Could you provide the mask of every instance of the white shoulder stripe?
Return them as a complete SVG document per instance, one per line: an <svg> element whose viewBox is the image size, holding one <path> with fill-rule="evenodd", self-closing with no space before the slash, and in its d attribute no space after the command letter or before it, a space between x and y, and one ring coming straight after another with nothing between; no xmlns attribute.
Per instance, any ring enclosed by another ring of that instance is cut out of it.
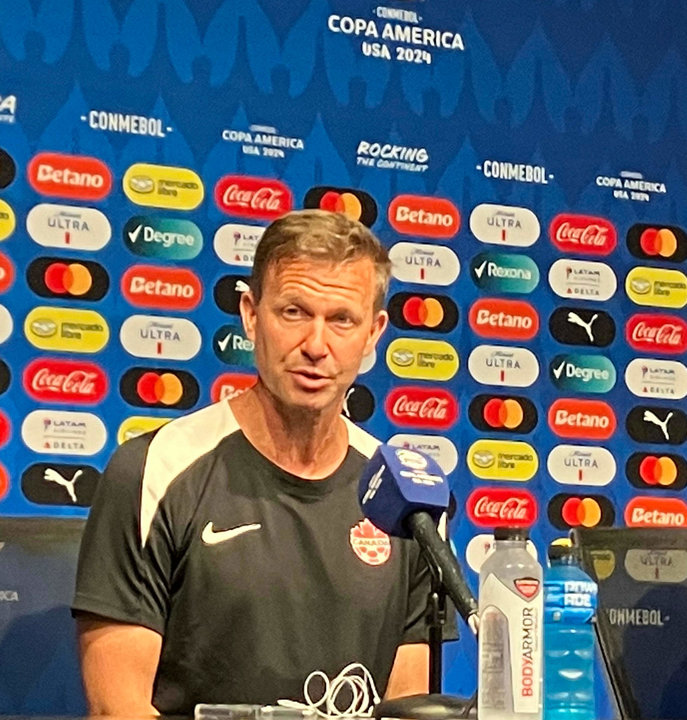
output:
<svg viewBox="0 0 687 720"><path fill-rule="evenodd" d="M377 448L382 442L374 437L342 415L342 417L347 427L349 439L349 445L369 459L371 458Z"/></svg>
<svg viewBox="0 0 687 720"><path fill-rule="evenodd" d="M155 514L172 481L196 460L217 446L222 439L240 428L227 402L223 400L192 413L178 418L161 427L149 445L142 482L140 524L141 546L145 546Z"/></svg>

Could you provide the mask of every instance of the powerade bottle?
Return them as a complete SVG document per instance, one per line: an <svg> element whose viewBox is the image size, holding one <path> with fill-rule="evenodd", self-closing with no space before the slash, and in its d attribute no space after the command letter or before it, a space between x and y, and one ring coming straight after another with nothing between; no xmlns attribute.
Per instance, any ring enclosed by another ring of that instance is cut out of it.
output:
<svg viewBox="0 0 687 720"><path fill-rule="evenodd" d="M545 681L544 720L595 720L594 670L595 640L593 621L597 605L597 584L581 569L576 548L551 544L548 552L550 567L545 574L544 585L544 646L545 652L544 669Z"/></svg>
<svg viewBox="0 0 687 720"><path fill-rule="evenodd" d="M527 528L504 527L494 529L494 550L485 560L480 568L479 601L480 627L479 631L478 692L478 720L540 720L542 713L541 686L542 662L542 629L543 611L542 566L526 549L528 534Z"/></svg>

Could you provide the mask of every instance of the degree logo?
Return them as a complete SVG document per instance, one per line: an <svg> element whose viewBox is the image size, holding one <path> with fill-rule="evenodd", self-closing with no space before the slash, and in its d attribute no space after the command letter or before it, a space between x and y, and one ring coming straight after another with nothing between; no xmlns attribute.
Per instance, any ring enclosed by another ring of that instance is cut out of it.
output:
<svg viewBox="0 0 687 720"><path fill-rule="evenodd" d="M687 351L687 322L678 316L663 315L636 314L629 319L626 326L626 339L635 350L668 354L681 354Z"/></svg>
<svg viewBox="0 0 687 720"><path fill-rule="evenodd" d="M62 258L49 257L35 259L27 268L26 276L29 287L39 296L49 298L73 299L95 301L102 299L109 289L109 278L107 273L101 265L92 261L66 262Z"/></svg>
<svg viewBox="0 0 687 720"><path fill-rule="evenodd" d="M375 408L375 402L374 397L370 390L363 385L357 383L348 388L344 397L342 412L350 421L357 423L364 422L372 416Z"/></svg>
<svg viewBox="0 0 687 720"><path fill-rule="evenodd" d="M166 268L148 265L135 265L126 270L122 277L121 284L121 292L128 302L135 306L156 309L169 309L177 311L187 311L196 308L202 299L202 286L200 280L191 270L176 268Z"/></svg>
<svg viewBox="0 0 687 720"><path fill-rule="evenodd" d="M480 204L471 212L469 224L472 233L480 242L505 246L526 247L533 245L539 238L541 230L539 222L536 216L531 210L521 207L508 206L491 204Z"/></svg>
<svg viewBox="0 0 687 720"><path fill-rule="evenodd" d="M444 198L408 195L401 195L394 198L388 208L388 219L390 224L395 231L402 234L424 237L448 239L454 236L460 228L460 213L450 200Z"/></svg>
<svg viewBox="0 0 687 720"><path fill-rule="evenodd" d="M473 350L468 359L468 366L471 376L478 382L482 384L521 387L528 387L535 382L539 374L539 366L536 356L530 351L524 348L517 347L486 345L480 345Z"/></svg>
<svg viewBox="0 0 687 720"><path fill-rule="evenodd" d="M639 305L675 308L683 308L687 303L687 276L679 271L640 266L631 269L626 278L625 287L628 297L635 303Z"/></svg>
<svg viewBox="0 0 687 720"><path fill-rule="evenodd" d="M471 472L477 477L484 480L493 480L526 482L532 478L537 471L539 465L537 453L532 446L524 442L520 442L482 439L473 443L467 452L467 465Z"/></svg>
<svg viewBox="0 0 687 720"><path fill-rule="evenodd" d="M92 252L103 248L111 240L111 228L109 220L102 212L94 208L90 208L43 203L35 206L29 211L26 222L28 232L34 242L45 247Z"/></svg>
<svg viewBox="0 0 687 720"><path fill-rule="evenodd" d="M188 371L156 368L135 367L126 371L120 380L120 392L122 396L129 404L140 407L163 408L170 408L183 410L189 409L197 403L199 396L199 386L195 378Z"/></svg>
<svg viewBox="0 0 687 720"><path fill-rule="evenodd" d="M107 434L105 426L101 419L92 413L51 410L36 410L25 416L21 429L21 436L27 447L35 452L43 454L89 456L98 453L105 445Z"/></svg>
<svg viewBox="0 0 687 720"><path fill-rule="evenodd" d="M425 328L440 333L447 333L454 329L458 322L458 309L454 302L449 297L441 295L429 295L421 293L410 293L404 292L393 295L388 304L387 309L392 324L399 328L406 330Z"/></svg>
<svg viewBox="0 0 687 720"><path fill-rule="evenodd" d="M124 442L130 439L155 430L161 427L173 418L150 417L142 416L131 416L122 422L117 431L117 443L121 445Z"/></svg>
<svg viewBox="0 0 687 720"><path fill-rule="evenodd" d="M173 218L161 218L137 216L128 220L123 229L123 239L126 246L133 254L145 257L151 257L163 260L179 261L190 260L198 256L203 246L202 234L196 224L188 220Z"/></svg>
<svg viewBox="0 0 687 720"><path fill-rule="evenodd" d="M103 349L109 340L109 328L104 317L95 311L89 310L39 306L29 312L24 323L24 334L33 346L43 350L52 350L81 353L96 353Z"/></svg>
<svg viewBox="0 0 687 720"><path fill-rule="evenodd" d="M213 295L215 302L219 309L228 314L234 315L238 315L240 312L239 308L241 295L245 292L249 291L249 276L233 274L224 276L218 280L213 289Z"/></svg>
<svg viewBox="0 0 687 720"><path fill-rule="evenodd" d="M558 483L566 485L580 485L603 486L608 485L615 477L617 470L616 462L612 454L606 448L575 445L558 445L551 450L547 459L547 469L552 478Z"/></svg>
<svg viewBox="0 0 687 720"><path fill-rule="evenodd" d="M522 301L513 301L494 298L484 298L476 301L470 309L469 318L470 326L475 333L483 337L512 340L529 340L536 336L539 328L539 318L537 312L529 303Z"/></svg>
<svg viewBox="0 0 687 720"><path fill-rule="evenodd" d="M611 267L606 264L598 262L561 259L554 262L550 268L548 277L550 286L557 295L564 298L575 298L579 300L596 301L605 301L609 299L615 294L617 287L617 279Z"/></svg>
<svg viewBox="0 0 687 720"><path fill-rule="evenodd" d="M445 286L452 284L458 277L460 270L460 263L456 254L448 247L406 242L400 242L391 247L389 255L392 265L392 277L405 282Z"/></svg>
<svg viewBox="0 0 687 720"><path fill-rule="evenodd" d="M16 226L16 220L14 212L10 205L5 201L0 199L0 242L6 239L13 233Z"/></svg>
<svg viewBox="0 0 687 720"><path fill-rule="evenodd" d="M21 479L21 488L24 495L30 502L43 505L90 507L102 473L90 465L75 464L39 463L30 466L23 473Z"/></svg>
<svg viewBox="0 0 687 720"><path fill-rule="evenodd" d="M455 397L444 389L413 386L408 386L393 389L388 395L385 401L385 411L391 421L398 425L442 430L450 427L458 420L459 408L458 403Z"/></svg>
<svg viewBox="0 0 687 720"><path fill-rule="evenodd" d="M479 288L493 292L499 292L525 294L531 293L539 283L540 275L538 267L534 261L526 255L497 253L480 253L473 258L470 263L472 279Z"/></svg>
<svg viewBox="0 0 687 720"><path fill-rule="evenodd" d="M6 292L13 284L15 276L14 266L10 258L0 252L0 293Z"/></svg>
<svg viewBox="0 0 687 720"><path fill-rule="evenodd" d="M252 341L245 337L243 328L238 325L222 325L214 334L212 344L213 349L218 359L227 364L254 367L254 360L253 355L254 345Z"/></svg>
<svg viewBox="0 0 687 720"><path fill-rule="evenodd" d="M474 524L480 527L491 527L506 526L529 527L536 522L538 515L538 507L535 497L530 493L524 490L517 490L510 488L481 488L473 491L467 499L466 506L468 517Z"/></svg>
<svg viewBox="0 0 687 720"><path fill-rule="evenodd" d="M549 330L556 341L566 344L600 347L606 347L614 340L616 332L615 322L609 314L601 310L592 310L576 307L562 307L555 310L549 318Z"/></svg>
<svg viewBox="0 0 687 720"><path fill-rule="evenodd" d="M683 500L676 498L665 498L639 496L631 499L625 509L624 516L625 524L629 527L687 527L687 505Z"/></svg>
<svg viewBox="0 0 687 720"><path fill-rule="evenodd" d="M219 259L226 264L252 268L256 248L265 228L256 226L228 224L220 227L214 235L213 247Z"/></svg>
<svg viewBox="0 0 687 720"><path fill-rule="evenodd" d="M556 355L550 365L550 376L555 386L565 391L582 392L604 394L610 391L614 387L616 380L616 370L611 361L603 355Z"/></svg>
<svg viewBox="0 0 687 720"><path fill-rule="evenodd" d="M611 503L606 497L594 494L590 495L577 495L559 494L552 498L548 506L548 518L552 525L561 531L576 527L605 527L612 526L615 520L615 511Z"/></svg>
<svg viewBox="0 0 687 720"><path fill-rule="evenodd" d="M687 233L681 228L674 226L657 226L645 224L635 224L629 230L627 236L627 246L631 254L638 258L664 262L668 261L676 263L683 262L687 257Z"/></svg>
<svg viewBox="0 0 687 720"><path fill-rule="evenodd" d="M687 484L687 461L678 455L672 454L663 454L659 455L644 453L635 453L628 458L626 465L626 474L631 484L636 487L644 489L668 490L675 491L683 490Z"/></svg>
<svg viewBox="0 0 687 720"><path fill-rule="evenodd" d="M284 183L275 179L238 175L228 175L219 179L214 190L215 202L220 210L231 216L252 218L267 221L271 221L290 211L293 206L293 199L291 191Z"/></svg>
<svg viewBox="0 0 687 720"><path fill-rule="evenodd" d="M607 403L600 401L584 400L563 398L555 401L551 406L548 413L548 425L554 433L561 437L588 440L606 440L612 436L616 428L616 419L613 410Z"/></svg>
<svg viewBox="0 0 687 720"><path fill-rule="evenodd" d="M217 402L223 400L229 400L237 396L254 385L257 380L257 376L252 374L224 373L217 377L214 381L211 388L211 398L212 402Z"/></svg>
<svg viewBox="0 0 687 720"><path fill-rule="evenodd" d="M390 343L387 349L386 356L387 366L397 377L439 381L445 381L450 379L457 373L459 365L459 359L456 351L449 343L442 341L407 338L398 338Z"/></svg>
<svg viewBox="0 0 687 720"><path fill-rule="evenodd" d="M617 233L611 222L603 218L582 215L566 214L559 214L552 220L549 230L551 241L561 250L567 253L593 255L607 255L613 251L617 243Z"/></svg>
<svg viewBox="0 0 687 720"><path fill-rule="evenodd" d="M29 163L27 170L28 180L33 189L40 194L84 201L95 201L102 200L110 193L112 185L112 175L105 163L94 157L45 152L34 156Z"/></svg>
<svg viewBox="0 0 687 720"><path fill-rule="evenodd" d="M146 315L132 315L123 322L120 331L120 341L125 350L130 354L136 357L159 359L182 360L189 360L196 356L200 350L202 341L200 331L191 321L182 318L150 316Z"/></svg>
<svg viewBox="0 0 687 720"><path fill-rule="evenodd" d="M108 381L107 376L101 367L93 363L52 358L39 358L31 362L25 369L23 375L23 386L29 396L40 402L78 404L96 404L104 398L108 390Z"/></svg>
<svg viewBox="0 0 687 720"><path fill-rule="evenodd" d="M128 199L137 205L179 210L193 210L201 204L204 196L204 188L200 177L193 171L187 168L140 163L131 166L126 170L122 182L123 191Z"/></svg>
<svg viewBox="0 0 687 720"><path fill-rule="evenodd" d="M643 443L680 445L687 440L687 413L676 407L636 406L631 409L626 418L626 428L628 433L633 440Z"/></svg>
<svg viewBox="0 0 687 720"><path fill-rule="evenodd" d="M640 397L668 399L681 399L687 395L687 369L684 364L677 361L662 360L650 358L636 358L629 363L625 371L625 382L629 390L634 394Z"/></svg>
<svg viewBox="0 0 687 720"><path fill-rule="evenodd" d="M309 209L320 209L344 214L351 219L359 221L368 227L372 226L377 218L378 213L377 206L371 195L359 189L341 188L326 186L318 186L308 190L304 199L303 207Z"/></svg>
<svg viewBox="0 0 687 720"><path fill-rule="evenodd" d="M424 435L400 433L393 436L387 441L389 445L415 450L422 452L431 457L438 463L444 473L447 475L454 471L457 466L458 460L458 452L452 441L446 437L435 435Z"/></svg>
<svg viewBox="0 0 687 720"><path fill-rule="evenodd" d="M483 431L495 431L509 433L528 433L534 429L538 420L537 411L533 403L525 397L501 395L497 396L487 395L479 395L471 401L468 412L471 423L477 428Z"/></svg>

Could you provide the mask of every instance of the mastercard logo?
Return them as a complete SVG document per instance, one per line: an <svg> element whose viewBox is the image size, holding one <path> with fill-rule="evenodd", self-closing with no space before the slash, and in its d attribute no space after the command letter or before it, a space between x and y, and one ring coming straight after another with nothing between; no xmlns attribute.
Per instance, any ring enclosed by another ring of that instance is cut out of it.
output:
<svg viewBox="0 0 687 720"><path fill-rule="evenodd" d="M4 254L0 253L0 293L6 292L13 284L15 276L14 266L11 260Z"/></svg>
<svg viewBox="0 0 687 720"><path fill-rule="evenodd" d="M181 370L162 370L158 368L132 368L123 375L120 381L120 393L127 402L135 406L144 407L169 408L186 410L192 407L197 403L199 396L199 385L195 378L188 372Z"/></svg>
<svg viewBox="0 0 687 720"><path fill-rule="evenodd" d="M532 431L537 424L537 412L533 403L527 399L522 397L502 395L498 396L480 395L471 400L468 413L470 420L475 427L484 431L493 431L525 433Z"/></svg>
<svg viewBox="0 0 687 720"><path fill-rule="evenodd" d="M428 329L441 333L449 332L455 328L458 322L459 313L456 304L448 296L433 296L420 293L396 293L390 300L387 308L392 324L401 329L407 330L418 329Z"/></svg>
<svg viewBox="0 0 687 720"><path fill-rule="evenodd" d="M687 484L687 461L678 455L670 454L661 454L633 453L626 463L626 475L633 486L646 489L647 487L658 490L664 489L675 490L682 490Z"/></svg>
<svg viewBox="0 0 687 720"><path fill-rule="evenodd" d="M60 258L38 258L31 263L27 269L27 281L31 289L38 295L42 297L86 300L95 301L102 299L109 289L109 276L103 267L97 263L91 261L81 260L77 262L66 262Z"/></svg>
<svg viewBox="0 0 687 720"><path fill-rule="evenodd" d="M606 497L598 495L590 495L584 496L560 494L553 497L548 506L548 519L557 529L566 530L570 528L583 527L587 528L612 526L615 520L615 511L611 503Z"/></svg>
<svg viewBox="0 0 687 720"><path fill-rule="evenodd" d="M627 527L687 527L687 505L683 500L676 498L663 498L640 496L632 499L625 508L624 518Z"/></svg>
<svg viewBox="0 0 687 720"><path fill-rule="evenodd" d="M627 246L632 255L639 258L660 261L681 262L687 259L687 233L681 228L674 226L659 226L644 224L636 224L629 229L627 236Z"/></svg>
<svg viewBox="0 0 687 720"><path fill-rule="evenodd" d="M327 186L318 186L309 189L306 193L303 204L304 208L311 209L319 209L342 213L353 220L357 220L369 227L373 225L377 218L378 213L377 206L372 196L362 190Z"/></svg>

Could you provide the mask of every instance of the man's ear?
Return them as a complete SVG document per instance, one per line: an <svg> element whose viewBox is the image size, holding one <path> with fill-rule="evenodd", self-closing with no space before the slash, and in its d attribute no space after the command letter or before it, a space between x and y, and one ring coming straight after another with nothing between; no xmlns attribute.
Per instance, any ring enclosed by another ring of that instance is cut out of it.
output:
<svg viewBox="0 0 687 720"><path fill-rule="evenodd" d="M364 353L366 355L370 353L375 347L380 337L386 328L387 327L389 318L386 310L380 310L377 314L373 322L369 337L366 343Z"/></svg>
<svg viewBox="0 0 687 720"><path fill-rule="evenodd" d="M240 298L239 307L241 317L244 330L248 339L254 342L255 338L256 312L256 308L257 304L251 290L242 293Z"/></svg>

